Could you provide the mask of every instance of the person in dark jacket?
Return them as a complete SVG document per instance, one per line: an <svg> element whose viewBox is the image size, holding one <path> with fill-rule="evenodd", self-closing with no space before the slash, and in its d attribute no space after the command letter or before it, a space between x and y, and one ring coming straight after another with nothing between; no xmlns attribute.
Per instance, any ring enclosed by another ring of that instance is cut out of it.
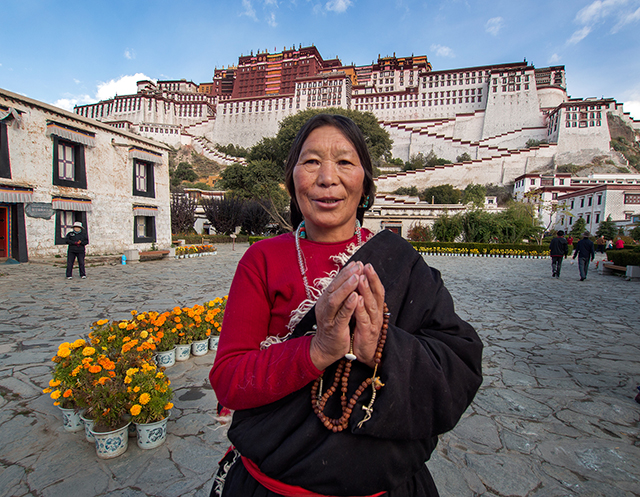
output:
<svg viewBox="0 0 640 497"><path fill-rule="evenodd" d="M557 233L557 237L553 239L550 244L550 255L552 259L552 277L557 277L558 279L560 275L563 257L566 259L569 252L567 240L564 237L564 231L560 230Z"/></svg>
<svg viewBox="0 0 640 497"><path fill-rule="evenodd" d="M73 230L66 234L65 240L68 245L66 277L68 279L72 279L72 271L75 259L77 258L81 278L86 280L85 261L85 246L89 243L87 234L81 222L76 221L73 226Z"/></svg>
<svg viewBox="0 0 640 497"><path fill-rule="evenodd" d="M578 257L578 261L580 276L580 282L586 279L590 261L593 261L595 257L595 252L594 243L589 238L589 232L583 232L583 238L577 244L574 252L573 259Z"/></svg>

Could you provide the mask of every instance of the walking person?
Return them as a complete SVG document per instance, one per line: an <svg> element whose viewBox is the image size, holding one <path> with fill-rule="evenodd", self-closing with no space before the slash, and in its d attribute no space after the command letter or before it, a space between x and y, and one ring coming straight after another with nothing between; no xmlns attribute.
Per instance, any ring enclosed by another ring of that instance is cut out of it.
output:
<svg viewBox="0 0 640 497"><path fill-rule="evenodd" d="M586 279L588 271L589 263L595 259L595 252L594 243L589 238L589 232L583 232L583 238L576 245L573 257L574 260L578 255L578 263L580 275L580 282Z"/></svg>
<svg viewBox="0 0 640 497"><path fill-rule="evenodd" d="M82 279L86 279L85 262L85 246L89 243L87 234L81 222L76 221L73 226L73 230L66 234L65 240L68 245L66 277L68 279L72 279L72 271L75 259L78 259L79 272Z"/></svg>
<svg viewBox="0 0 640 497"><path fill-rule="evenodd" d="M563 259L567 257L569 252L567 240L564 237L564 231L560 229L557 233L557 237L553 238L550 244L550 255L552 259L552 277L559 278Z"/></svg>
<svg viewBox="0 0 640 497"><path fill-rule="evenodd" d="M597 246L598 252L602 254L605 252L605 248L606 240L605 240L603 235L597 239L595 243Z"/></svg>

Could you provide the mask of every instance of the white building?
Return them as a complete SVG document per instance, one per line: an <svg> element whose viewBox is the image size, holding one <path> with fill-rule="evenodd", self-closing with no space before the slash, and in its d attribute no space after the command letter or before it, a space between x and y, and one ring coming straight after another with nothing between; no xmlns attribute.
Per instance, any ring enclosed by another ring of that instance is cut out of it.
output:
<svg viewBox="0 0 640 497"><path fill-rule="evenodd" d="M83 222L89 237L88 254L118 254L130 249L148 250L154 242L159 248L168 248L171 243L168 150L166 145L20 95L0 89L0 226L1 230L0 257L10 257L24 263L32 257L66 254L64 237L75 221Z"/></svg>
<svg viewBox="0 0 640 497"><path fill-rule="evenodd" d="M631 224L634 218L640 215L640 181L634 178L627 181L601 184L563 195L558 197L558 202L564 205L564 212L559 212L557 222L558 229L570 231L577 218L583 218L586 223L586 231L595 234L601 222L611 216L612 221L619 225L625 226Z"/></svg>

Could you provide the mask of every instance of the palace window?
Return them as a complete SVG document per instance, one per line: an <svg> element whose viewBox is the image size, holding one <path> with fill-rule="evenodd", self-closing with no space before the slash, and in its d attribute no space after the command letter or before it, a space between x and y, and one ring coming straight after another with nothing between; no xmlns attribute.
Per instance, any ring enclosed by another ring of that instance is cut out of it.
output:
<svg viewBox="0 0 640 497"><path fill-rule="evenodd" d="M78 221L82 223L85 230L87 230L87 219L86 212L82 211L78 211L56 210L55 227L55 245L65 245L66 243L65 238L68 233L73 230L73 224Z"/></svg>
<svg viewBox="0 0 640 497"><path fill-rule="evenodd" d="M53 161L54 165L53 184L59 186L64 186L87 189L85 166L84 155L84 145L60 139L55 135L53 141L54 153Z"/></svg>
<svg viewBox="0 0 640 497"><path fill-rule="evenodd" d="M155 196L154 168L153 163L134 159L134 170L133 195L154 198Z"/></svg>
<svg viewBox="0 0 640 497"><path fill-rule="evenodd" d="M11 172L9 151L8 142L7 126L3 123L0 123L0 178L6 178L11 179Z"/></svg>
<svg viewBox="0 0 640 497"><path fill-rule="evenodd" d="M155 218L154 216L134 216L134 243L147 243L156 241Z"/></svg>

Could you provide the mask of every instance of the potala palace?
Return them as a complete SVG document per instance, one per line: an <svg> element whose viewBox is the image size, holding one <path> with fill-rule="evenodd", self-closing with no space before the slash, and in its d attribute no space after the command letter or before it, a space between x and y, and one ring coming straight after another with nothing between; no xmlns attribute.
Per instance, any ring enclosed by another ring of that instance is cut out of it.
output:
<svg viewBox="0 0 640 497"><path fill-rule="evenodd" d="M311 107L340 107L372 112L394 140L393 155L407 161L412 154L434 152L437 156L453 161L465 152L472 158L471 162L409 174L392 174L378 179L378 191L389 192L403 185L424 187L445 183L463 187L471 182L501 184L513 182L519 175L569 163L582 164L597 156L603 156L624 167L625 159L611 150L607 114L617 115L636 130L640 130L640 121L634 121L613 98L570 98L567 94L565 70L563 66L539 68L524 62L434 71L426 56L378 57L377 62L366 66L343 65L339 59L324 60L315 46L286 49L277 53L260 52L240 57L237 66L215 70L212 82L197 84L186 81L139 81L137 94L120 96L94 104L75 107L75 112L171 145L188 144L223 163L228 161L212 147L214 143L251 146L265 136L275 136L280 121L286 116ZM547 142L539 147L525 148L529 139Z"/></svg>

